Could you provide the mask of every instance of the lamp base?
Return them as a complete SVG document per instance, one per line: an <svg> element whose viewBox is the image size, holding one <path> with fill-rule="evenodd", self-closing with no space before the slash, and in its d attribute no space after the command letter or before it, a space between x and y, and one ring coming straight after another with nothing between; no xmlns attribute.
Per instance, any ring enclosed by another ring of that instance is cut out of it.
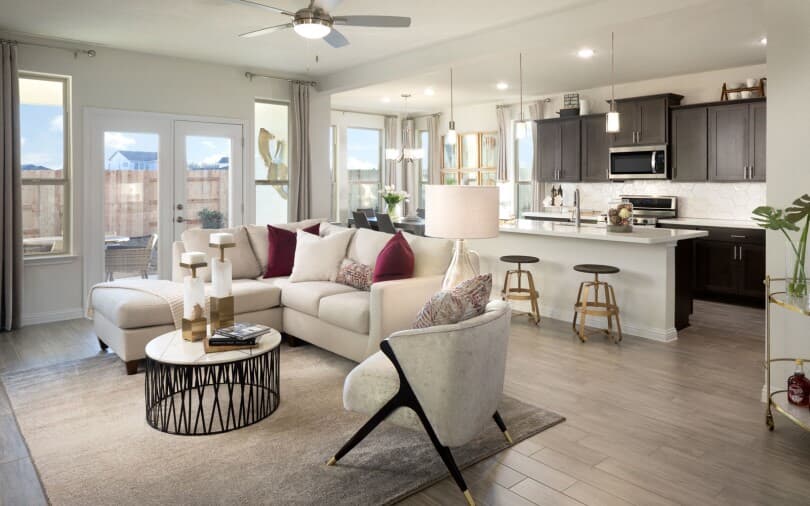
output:
<svg viewBox="0 0 810 506"><path fill-rule="evenodd" d="M453 288L463 281L470 279L478 275L479 273L470 260L465 240L463 239L457 239L455 242L453 257L444 278L442 286L442 290L449 290Z"/></svg>
<svg viewBox="0 0 810 506"><path fill-rule="evenodd" d="M210 297L210 328L212 333L219 329L229 327L234 325L234 296L227 296L225 297Z"/></svg>
<svg viewBox="0 0 810 506"><path fill-rule="evenodd" d="M207 320L204 318L195 319L191 320L184 318L182 320L182 336L185 341L195 342L206 338L207 332Z"/></svg>

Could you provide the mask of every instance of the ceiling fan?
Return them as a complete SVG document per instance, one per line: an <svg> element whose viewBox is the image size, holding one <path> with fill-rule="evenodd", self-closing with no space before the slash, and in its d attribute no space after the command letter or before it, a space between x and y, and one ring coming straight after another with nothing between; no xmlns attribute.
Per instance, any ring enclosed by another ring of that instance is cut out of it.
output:
<svg viewBox="0 0 810 506"><path fill-rule="evenodd" d="M285 24L268 27L238 35L243 38L256 37L291 28L300 36L310 39L322 39L336 49L350 44L347 38L333 27L341 26L400 28L409 27L411 23L411 17L367 15L333 16L327 11L338 5L341 0L310 0L309 6L294 12L250 0L230 0L241 4L263 9L291 17L291 21Z"/></svg>

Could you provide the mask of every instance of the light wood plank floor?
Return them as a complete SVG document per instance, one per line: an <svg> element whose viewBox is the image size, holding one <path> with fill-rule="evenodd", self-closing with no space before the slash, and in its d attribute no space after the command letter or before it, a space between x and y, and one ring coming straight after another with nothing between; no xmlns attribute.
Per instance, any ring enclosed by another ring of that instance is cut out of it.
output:
<svg viewBox="0 0 810 506"><path fill-rule="evenodd" d="M584 346L571 333L569 323L544 320L539 329L527 323L525 317L514 317L505 390L509 395L563 414L567 421L463 472L479 505L671 505L675 504L764 505L808 504L810 495L810 436L776 414L776 432L767 432L761 401L764 311L697 301L691 327L681 332L678 342L666 344L626 336L619 347L596 335ZM80 321L34 326L0 336L0 371L18 370L98 354L97 342L87 321ZM4 395L0 389L0 504L40 504L46 501ZM466 504L454 484L448 479L402 502L406 505Z"/></svg>

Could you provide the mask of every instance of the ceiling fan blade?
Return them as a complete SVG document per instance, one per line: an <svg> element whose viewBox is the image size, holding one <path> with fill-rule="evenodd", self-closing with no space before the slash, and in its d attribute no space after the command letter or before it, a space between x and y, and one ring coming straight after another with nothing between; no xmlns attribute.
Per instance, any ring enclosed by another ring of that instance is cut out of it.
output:
<svg viewBox="0 0 810 506"><path fill-rule="evenodd" d="M230 0L231 2L267 10L277 13L293 17L295 16L295 13L288 11L288 10L275 7L261 3L250 0Z"/></svg>
<svg viewBox="0 0 810 506"><path fill-rule="evenodd" d="M389 16L373 16L356 15L354 16L334 16L334 25L353 26L378 27L409 27L411 24L411 17Z"/></svg>
<svg viewBox="0 0 810 506"><path fill-rule="evenodd" d="M249 38L256 37L268 34L285 29L292 28L294 24L290 23L268 27L253 31L245 33L239 35L239 37L244 38Z"/></svg>
<svg viewBox="0 0 810 506"><path fill-rule="evenodd" d="M343 34L336 30L333 27L329 34L328 34L322 39L334 48L338 48L343 47L350 44L349 42Z"/></svg>

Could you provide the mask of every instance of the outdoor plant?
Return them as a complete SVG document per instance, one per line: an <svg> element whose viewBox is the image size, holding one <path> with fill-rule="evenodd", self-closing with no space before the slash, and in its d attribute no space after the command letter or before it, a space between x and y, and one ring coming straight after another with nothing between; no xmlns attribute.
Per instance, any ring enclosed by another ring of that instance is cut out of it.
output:
<svg viewBox="0 0 810 506"><path fill-rule="evenodd" d="M760 206L753 210L754 219L763 228L782 232L793 254L789 257L793 260L793 265L788 265L789 270L786 285L788 295L796 297L805 297L807 293L807 279L805 268L808 233L810 226L810 195L806 194L793 201L792 205L783 210L767 206ZM798 243L792 233L799 232Z"/></svg>
<svg viewBox="0 0 810 506"><path fill-rule="evenodd" d="M386 203L389 215L393 216L395 214L397 205L402 202L408 202L410 196L408 192L401 190L396 190L394 185L386 185L379 192L381 196Z"/></svg>
<svg viewBox="0 0 810 506"><path fill-rule="evenodd" d="M220 211L207 208L204 208L198 212L198 216L201 222L201 227L204 229L217 229L224 228L224 215Z"/></svg>

